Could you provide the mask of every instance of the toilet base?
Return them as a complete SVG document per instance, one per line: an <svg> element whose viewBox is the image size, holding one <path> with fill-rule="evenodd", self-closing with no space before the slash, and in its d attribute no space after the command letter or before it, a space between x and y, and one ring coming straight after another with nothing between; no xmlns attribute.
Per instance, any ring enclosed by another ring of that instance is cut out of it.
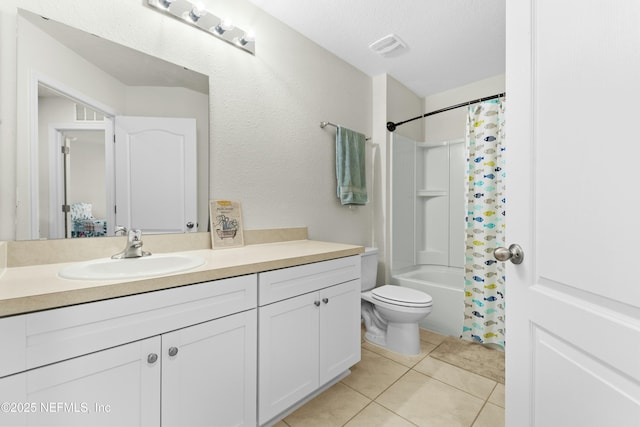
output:
<svg viewBox="0 0 640 427"><path fill-rule="evenodd" d="M378 334L367 331L364 336L365 341L388 350L405 355L418 355L420 352L420 345L419 328L417 323L388 323L386 333Z"/></svg>
<svg viewBox="0 0 640 427"><path fill-rule="evenodd" d="M364 336L365 341L378 346L381 347L386 348L386 338L384 335L376 334L370 332L366 332Z"/></svg>
<svg viewBox="0 0 640 427"><path fill-rule="evenodd" d="M417 323L397 323L389 322L387 326L386 343L386 348L399 353L407 355L418 355L420 352L420 345L419 328Z"/></svg>
<svg viewBox="0 0 640 427"><path fill-rule="evenodd" d="M401 313L402 320L408 319L415 320L409 323L401 322L393 322L388 320L388 318L398 319L398 313L391 311L375 307L372 303L363 299L361 302L361 313L366 331L364 337L367 342L389 350L395 352L406 355L418 355L420 352L420 341L418 321L429 313L422 313L412 316L407 316L406 313ZM383 318L382 314L386 314L387 319Z"/></svg>

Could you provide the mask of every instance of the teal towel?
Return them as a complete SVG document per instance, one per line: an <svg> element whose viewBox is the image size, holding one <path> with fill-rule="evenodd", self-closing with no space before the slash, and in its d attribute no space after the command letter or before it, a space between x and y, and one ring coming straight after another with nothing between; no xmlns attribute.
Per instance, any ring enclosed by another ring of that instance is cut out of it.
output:
<svg viewBox="0 0 640 427"><path fill-rule="evenodd" d="M337 195L343 205L353 204L358 205L365 205L368 201L366 185L365 150L365 135L339 126L337 129L336 140L336 164L337 186Z"/></svg>

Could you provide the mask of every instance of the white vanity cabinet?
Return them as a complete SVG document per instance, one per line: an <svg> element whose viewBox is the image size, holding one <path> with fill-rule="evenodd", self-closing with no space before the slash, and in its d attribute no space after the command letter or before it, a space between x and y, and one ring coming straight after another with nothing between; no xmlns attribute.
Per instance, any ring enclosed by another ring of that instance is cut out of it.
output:
<svg viewBox="0 0 640 427"><path fill-rule="evenodd" d="M251 426L271 424L349 373L349 369L360 360L360 255L315 262L301 254L296 261L307 264L127 296L109 298L111 284L83 290L102 300L0 318L0 426L192 426ZM72 304L74 299L61 292L39 295L35 298L60 298L60 304ZM293 242L294 250L310 245L305 242Z"/></svg>
<svg viewBox="0 0 640 427"><path fill-rule="evenodd" d="M277 420L325 386L347 374L350 367L360 360L360 256L355 256L273 271L259 274L259 339L258 382L259 386L258 417L259 425L264 425Z"/></svg>
<svg viewBox="0 0 640 427"><path fill-rule="evenodd" d="M6 407L0 415L0 426L44 426L53 425L76 426L109 426L160 425L160 398L161 370L159 360L155 363L147 363L147 357L160 351L160 337L154 337L20 373L0 380L0 398Z"/></svg>
<svg viewBox="0 0 640 427"><path fill-rule="evenodd" d="M221 426L254 426L256 418L257 320L255 309L162 335L162 426Z"/></svg>
<svg viewBox="0 0 640 427"><path fill-rule="evenodd" d="M8 344L17 350L11 360L23 360L26 370L19 372L3 372L0 381L0 402L4 405L0 414L0 425L66 425L173 426L196 425L223 426L254 426L256 418L257 285L256 274L24 315L0 320L10 322L13 327L24 330L24 334L11 333Z"/></svg>

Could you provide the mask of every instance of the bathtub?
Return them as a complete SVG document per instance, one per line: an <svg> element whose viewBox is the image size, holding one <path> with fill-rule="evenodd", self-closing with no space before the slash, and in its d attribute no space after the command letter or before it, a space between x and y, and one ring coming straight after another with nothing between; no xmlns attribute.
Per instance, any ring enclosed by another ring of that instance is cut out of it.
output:
<svg viewBox="0 0 640 427"><path fill-rule="evenodd" d="M420 322L420 327L448 336L461 336L464 317L464 269L460 268L431 265L422 265L407 271L392 275L391 284L402 286L419 290L428 294L433 298L432 312Z"/></svg>

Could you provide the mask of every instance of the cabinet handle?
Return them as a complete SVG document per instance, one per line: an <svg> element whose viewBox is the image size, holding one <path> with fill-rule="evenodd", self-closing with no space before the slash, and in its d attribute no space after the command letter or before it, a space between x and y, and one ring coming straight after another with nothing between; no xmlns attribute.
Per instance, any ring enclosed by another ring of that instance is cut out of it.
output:
<svg viewBox="0 0 640 427"><path fill-rule="evenodd" d="M152 364L156 362L158 358L158 355L154 353L150 353L147 358L147 362L150 364Z"/></svg>
<svg viewBox="0 0 640 427"><path fill-rule="evenodd" d="M320 306L320 301L314 301L314 305L317 307Z"/></svg>
<svg viewBox="0 0 640 427"><path fill-rule="evenodd" d="M322 301L323 303L327 304L329 300L328 298L323 298Z"/></svg>
<svg viewBox="0 0 640 427"><path fill-rule="evenodd" d="M168 351L169 356L176 356L178 352L178 348L176 347L170 347Z"/></svg>

